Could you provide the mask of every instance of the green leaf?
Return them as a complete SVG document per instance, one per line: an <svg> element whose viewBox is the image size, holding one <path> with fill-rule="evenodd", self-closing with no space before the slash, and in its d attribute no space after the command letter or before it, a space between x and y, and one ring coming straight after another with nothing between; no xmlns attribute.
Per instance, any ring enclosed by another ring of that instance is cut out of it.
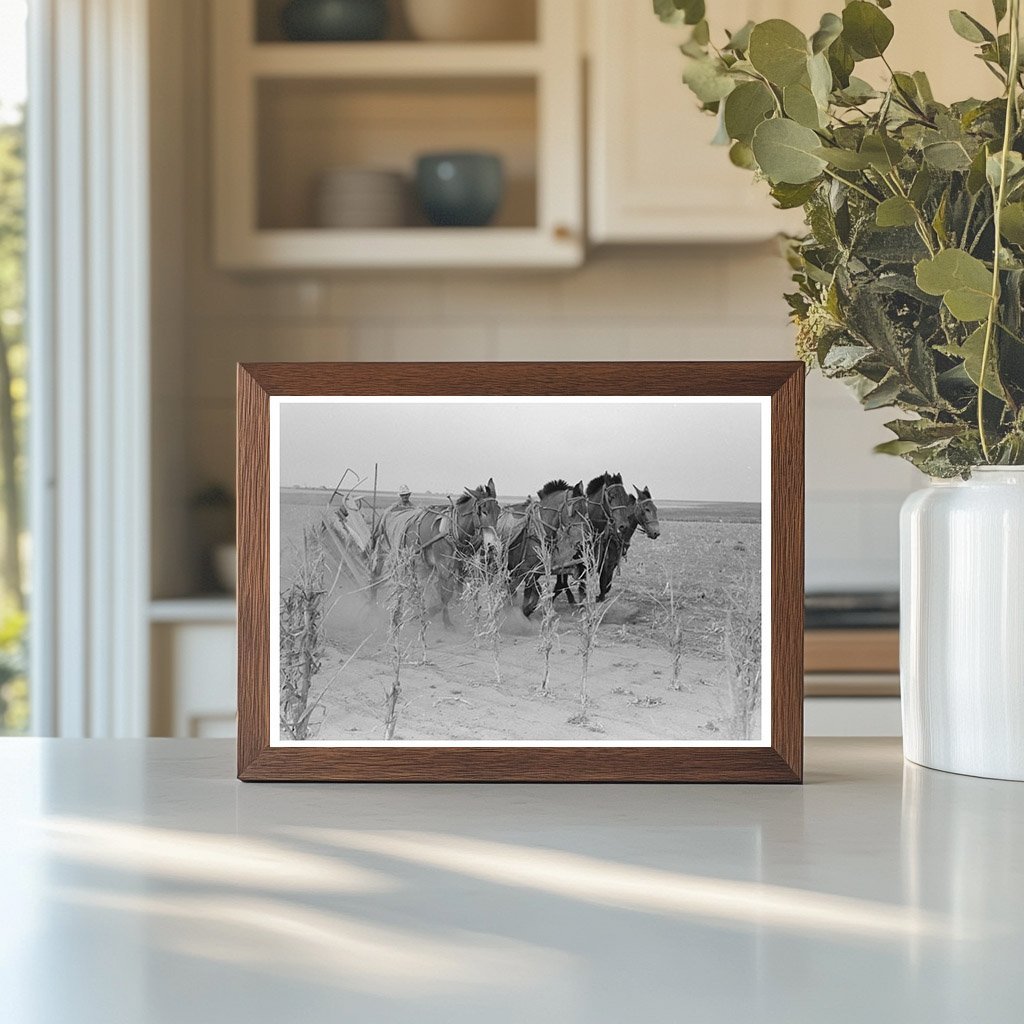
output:
<svg viewBox="0 0 1024 1024"><path fill-rule="evenodd" d="M987 147L982 147L971 160L966 181L966 186L970 195L975 196L986 185L986 167L988 155Z"/></svg>
<svg viewBox="0 0 1024 1024"><path fill-rule="evenodd" d="M870 166L884 173L890 173L894 171L904 156L903 150L899 143L890 137L877 134L870 134L864 137L859 151L869 162Z"/></svg>
<svg viewBox="0 0 1024 1024"><path fill-rule="evenodd" d="M717 60L707 59L690 59L684 71L683 80L700 101L706 104L720 101L729 95L736 86L734 79L728 74Z"/></svg>
<svg viewBox="0 0 1024 1024"><path fill-rule="evenodd" d="M736 166L748 170L757 170L757 164L752 150L749 145L741 141L735 141L730 149L729 156L731 163Z"/></svg>
<svg viewBox="0 0 1024 1024"><path fill-rule="evenodd" d="M948 233L946 227L946 222L949 206L950 193L947 188L943 193L931 223L941 246L944 247L948 245L949 241Z"/></svg>
<svg viewBox="0 0 1024 1024"><path fill-rule="evenodd" d="M992 273L982 261L959 249L946 249L932 258L923 260L916 265L915 271L918 287L927 294L941 296L952 315L963 322L972 322L986 318L989 310Z"/></svg>
<svg viewBox="0 0 1024 1024"><path fill-rule="evenodd" d="M908 196L912 202L919 206L924 203L931 189L934 179L933 173L927 164L922 164L919 170L915 176L908 194Z"/></svg>
<svg viewBox="0 0 1024 1024"><path fill-rule="evenodd" d="M810 58L807 63L807 69L811 92L814 97L818 107L823 114L822 125L826 124L831 92L833 87L833 77L827 58L823 53Z"/></svg>
<svg viewBox="0 0 1024 1024"><path fill-rule="evenodd" d="M992 42L996 36L975 19L963 11L955 10L949 10L949 19L954 31L963 38L975 44L980 44L987 41Z"/></svg>
<svg viewBox="0 0 1024 1024"><path fill-rule="evenodd" d="M877 226L881 228L911 226L917 222L917 216L914 206L909 200L899 196L894 196L880 203L875 212L875 221Z"/></svg>
<svg viewBox="0 0 1024 1024"><path fill-rule="evenodd" d="M893 37L894 29L893 24L879 8L865 0L853 0L843 10L843 38L857 56L863 59L880 57L885 51Z"/></svg>
<svg viewBox="0 0 1024 1024"><path fill-rule="evenodd" d="M779 209L793 209L803 206L816 192L818 185L817 181L797 185L786 183L779 183L772 186L771 194Z"/></svg>
<svg viewBox="0 0 1024 1024"><path fill-rule="evenodd" d="M937 350L949 356L963 361L963 368L975 386L980 386L982 364L984 351L985 325L981 325L959 346L938 346ZM999 378L996 366L994 339L990 345L989 357L985 372L985 391L998 398L1005 400L1006 395Z"/></svg>
<svg viewBox="0 0 1024 1024"><path fill-rule="evenodd" d="M747 55L754 68L770 82L781 87L796 83L805 73L809 52L807 39L795 26L781 19L770 19L755 26L752 31Z"/></svg>
<svg viewBox="0 0 1024 1024"><path fill-rule="evenodd" d="M852 72L855 66L855 56L842 37L834 41L827 51L828 59L836 86L840 89L845 89L850 85Z"/></svg>
<svg viewBox="0 0 1024 1024"><path fill-rule="evenodd" d="M745 25L735 32L730 35L729 42L725 45L724 49L740 53L746 53L749 47L750 37L753 29L756 23L753 21L748 21Z"/></svg>
<svg viewBox="0 0 1024 1024"><path fill-rule="evenodd" d="M1014 244L1024 246L1024 203L1014 203L1008 205L1003 209L1001 219L1001 234L1004 239Z"/></svg>
<svg viewBox="0 0 1024 1024"><path fill-rule="evenodd" d="M811 36L811 43L812 53L816 55L828 49L835 40L839 38L843 30L843 23L841 18L831 13L826 13L821 16L819 29Z"/></svg>
<svg viewBox="0 0 1024 1024"><path fill-rule="evenodd" d="M871 390L860 399L865 410L872 410L893 405L897 402L902 389L901 382L897 375L893 375Z"/></svg>
<svg viewBox="0 0 1024 1024"><path fill-rule="evenodd" d="M705 0L653 0L653 10L662 22L670 24L682 24L695 25L705 17Z"/></svg>
<svg viewBox="0 0 1024 1024"><path fill-rule="evenodd" d="M895 434L899 440L911 441L921 444L927 444L957 436L964 429L960 424L952 423L941 423L922 418L917 420L895 420L885 424L886 428Z"/></svg>
<svg viewBox="0 0 1024 1024"><path fill-rule="evenodd" d="M934 97L930 83L925 72L921 71L913 72L912 77L917 87L918 94L926 104L934 103Z"/></svg>
<svg viewBox="0 0 1024 1024"><path fill-rule="evenodd" d="M848 85L840 91L844 101L856 105L863 103L876 98L880 95L870 84L855 76L850 76Z"/></svg>
<svg viewBox="0 0 1024 1024"><path fill-rule="evenodd" d="M818 178L826 166L825 161L814 152L819 148L820 140L815 132L787 119L778 118L760 123L753 134L752 148L760 169L772 183L804 184Z"/></svg>
<svg viewBox="0 0 1024 1024"><path fill-rule="evenodd" d="M825 160L831 165L845 171L854 171L863 170L871 166L870 159L858 152L841 148L825 147L820 147L813 151L818 156Z"/></svg>
<svg viewBox="0 0 1024 1024"><path fill-rule="evenodd" d="M1007 153L1006 166L1006 178L1008 191L1013 191L1017 182L1024 173L1024 157L1012 150ZM986 177L993 191L998 189L1003 166L1002 152L997 152L988 157L986 164Z"/></svg>
<svg viewBox="0 0 1024 1024"><path fill-rule="evenodd" d="M1007 0L993 0L993 7L997 25L1006 17L1007 11Z"/></svg>
<svg viewBox="0 0 1024 1024"><path fill-rule="evenodd" d="M922 149L922 153L925 160L934 167L940 170L951 171L959 171L968 170L971 166L971 158L961 143L953 141L941 140L925 144Z"/></svg>
<svg viewBox="0 0 1024 1024"><path fill-rule="evenodd" d="M919 443L915 441L899 440L898 439L885 442L875 445L873 449L874 453L901 456L920 447Z"/></svg>
<svg viewBox="0 0 1024 1024"><path fill-rule="evenodd" d="M769 88L761 82L747 82L739 84L725 101L725 125L730 137L749 145L756 127L775 110L775 100Z"/></svg>
<svg viewBox="0 0 1024 1024"><path fill-rule="evenodd" d="M816 129L823 127L824 123L822 113L807 81L803 81L786 86L783 90L783 106L786 114L790 119L807 128Z"/></svg>

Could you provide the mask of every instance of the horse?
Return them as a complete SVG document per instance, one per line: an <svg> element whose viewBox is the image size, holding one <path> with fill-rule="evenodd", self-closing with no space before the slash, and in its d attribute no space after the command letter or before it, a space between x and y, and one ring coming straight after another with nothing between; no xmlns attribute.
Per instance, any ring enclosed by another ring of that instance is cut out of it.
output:
<svg viewBox="0 0 1024 1024"><path fill-rule="evenodd" d="M628 516L626 528L617 534L608 532L598 552L597 562L599 570L600 589L597 601L603 601L609 592L614 574L622 559L626 557L633 537L637 529L653 540L660 536L660 526L657 508L651 496L649 486L641 490L634 484L635 495L627 495ZM570 604L575 603L566 575L560 577L556 586L555 596L564 591ZM579 587L581 598L585 592L585 584L581 581Z"/></svg>
<svg viewBox="0 0 1024 1024"><path fill-rule="evenodd" d="M524 587L522 611L528 619L539 602L539 579L549 568L553 571L566 569L574 560L585 539L588 524L582 480L573 487L561 478L547 482L539 491L537 499L504 508L499 517L499 535L505 548L510 581L509 589L513 597L521 583Z"/></svg>
<svg viewBox="0 0 1024 1024"><path fill-rule="evenodd" d="M589 535L585 542L592 545L596 563L601 568L609 556L609 548L628 527L630 510L630 501L619 473L611 474L606 471L590 481L586 489L588 521L590 526ZM555 596L565 591L571 603L575 603L569 591L568 572L559 575L556 581ZM603 588L597 600L604 600L607 591ZM585 587L580 583L581 597ZM577 574L582 575L581 571L577 568Z"/></svg>
<svg viewBox="0 0 1024 1024"><path fill-rule="evenodd" d="M383 575L385 557L388 552L410 551L415 553L420 568L435 579L445 628L453 628L447 607L459 583L463 563L482 549L488 553L500 550L497 526L499 511L494 481L492 477L487 483L474 489L466 488L461 496L445 504L418 508L392 507L386 511L376 525L371 563L371 593L375 594Z"/></svg>

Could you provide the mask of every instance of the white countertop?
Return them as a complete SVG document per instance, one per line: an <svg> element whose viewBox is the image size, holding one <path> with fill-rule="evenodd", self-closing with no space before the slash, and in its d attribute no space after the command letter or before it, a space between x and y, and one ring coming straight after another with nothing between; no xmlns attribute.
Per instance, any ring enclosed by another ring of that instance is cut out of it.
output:
<svg viewBox="0 0 1024 1024"><path fill-rule="evenodd" d="M945 775L902 763L897 740L810 740L804 787L646 786L241 785L234 780L234 745L223 741L0 741L0 1017L10 1024L118 1024L302 1022L516 1022L787 1022L1015 1023L1024 1017L1024 785Z"/></svg>

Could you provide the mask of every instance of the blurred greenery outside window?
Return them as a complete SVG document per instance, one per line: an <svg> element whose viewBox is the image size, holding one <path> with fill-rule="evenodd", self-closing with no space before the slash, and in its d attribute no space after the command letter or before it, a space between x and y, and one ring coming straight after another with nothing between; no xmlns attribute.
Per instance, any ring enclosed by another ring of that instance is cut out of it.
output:
<svg viewBox="0 0 1024 1024"><path fill-rule="evenodd" d="M26 442L28 399L26 382L27 356L25 336L25 67L26 61L25 0L0 0L0 734L20 734L29 728L29 694L27 674L27 612L26 571L29 552L25 510Z"/></svg>

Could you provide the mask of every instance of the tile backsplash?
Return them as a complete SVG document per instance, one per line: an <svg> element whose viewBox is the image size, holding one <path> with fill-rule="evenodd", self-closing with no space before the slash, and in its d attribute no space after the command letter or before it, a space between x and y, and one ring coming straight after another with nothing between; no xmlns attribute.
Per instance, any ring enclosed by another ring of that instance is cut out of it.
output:
<svg viewBox="0 0 1024 1024"><path fill-rule="evenodd" d="M309 277L240 277L214 272L203 258L189 261L185 284L185 329L189 372L185 375L186 455L195 484L232 479L234 362L247 360L696 359L792 358L792 333L781 296L787 285L787 268L770 244L761 247L649 248L599 252L583 268L572 272L440 272L370 273ZM871 454L872 445L885 438L885 412L866 415L840 385L808 378L807 431L807 581L812 589L894 587L897 582L897 519L900 502L918 482L913 468L897 460Z"/></svg>

